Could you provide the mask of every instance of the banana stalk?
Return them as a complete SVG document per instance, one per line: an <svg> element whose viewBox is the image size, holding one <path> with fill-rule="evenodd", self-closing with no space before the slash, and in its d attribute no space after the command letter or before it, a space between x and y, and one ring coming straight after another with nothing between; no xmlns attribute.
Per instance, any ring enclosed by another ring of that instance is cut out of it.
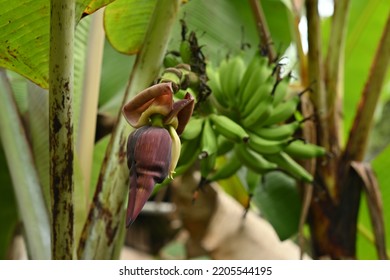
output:
<svg viewBox="0 0 390 280"><path fill-rule="evenodd" d="M73 56L74 33L75 27L75 0L57 1L59 0L51 0L50 34L49 91L49 120L50 182L52 217L52 259L73 259L74 247L74 203L73 199L74 187L74 156L73 109L72 105L73 93L73 71L74 67Z"/></svg>

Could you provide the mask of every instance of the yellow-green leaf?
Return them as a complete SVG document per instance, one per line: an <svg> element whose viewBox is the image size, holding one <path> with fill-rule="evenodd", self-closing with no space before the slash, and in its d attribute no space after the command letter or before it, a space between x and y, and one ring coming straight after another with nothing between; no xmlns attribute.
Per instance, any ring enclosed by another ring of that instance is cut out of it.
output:
<svg viewBox="0 0 390 280"><path fill-rule="evenodd" d="M44 0L20 0L16 1L0 0L0 9L1 13L0 20L0 67L12 70L26 77L43 88L48 88L48 72L50 29L49 23L50 13L50 1ZM75 20L78 21L90 0L76 0Z"/></svg>
<svg viewBox="0 0 390 280"><path fill-rule="evenodd" d="M146 0L142 1L132 0L117 0L106 8L105 12L104 21L105 28L108 40L114 48L120 52L127 54L134 54L139 51L146 33L148 24L155 6L157 0Z"/></svg>

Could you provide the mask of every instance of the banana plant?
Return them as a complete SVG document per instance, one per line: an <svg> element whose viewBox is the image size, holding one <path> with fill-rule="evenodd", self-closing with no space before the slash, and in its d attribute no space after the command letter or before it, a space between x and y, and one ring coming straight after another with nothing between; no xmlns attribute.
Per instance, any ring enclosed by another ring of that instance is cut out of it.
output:
<svg viewBox="0 0 390 280"><path fill-rule="evenodd" d="M220 0L210 3L204 0L182 1L87 0L13 1L0 0L0 25L5 27L0 38L0 71L1 137L0 164L7 162L9 171L0 173L0 180L6 183L8 194L12 188L17 202L8 204L13 211L0 235L0 248L4 253L17 223L16 206L23 227L30 259L101 259L118 258L123 243L126 227L130 227L151 195L180 175L198 170L201 176L194 198L211 182L217 182L248 210L259 211L271 223L281 240L293 237L298 231L298 240L303 250L305 238L311 239L312 258L375 258L387 259L386 235L389 224L385 219L389 212L382 204L379 186L384 193L387 182L384 167L388 161L388 147L371 160L373 168L365 160L369 133L380 95L389 79L386 75L389 61L389 5L380 1L339 1L335 3L333 15L325 20L319 16L317 0L295 1L248 0L243 2ZM364 54L368 51L355 42L363 39L368 26L356 22L368 22L372 29L371 46L378 46L372 63ZM298 23L306 18L308 28L308 52L304 49ZM109 123L111 133L95 144L95 136ZM363 75L355 65L361 58L366 63ZM350 92L363 92L356 116L354 108L359 96ZM368 10L380 14L373 23ZM23 19L26 28L18 30L18 19ZM310 233L303 233L304 224L309 224ZM118 63L119 67L103 67L111 63ZM290 62L284 63L283 55L290 56ZM104 45L103 19L107 41ZM345 118L340 117L344 102ZM348 18L353 31L347 30ZM367 203L360 196L365 191ZM374 230L368 230L371 219ZM29 10L22 8L29 2ZM378 30L383 30L381 40Z"/></svg>

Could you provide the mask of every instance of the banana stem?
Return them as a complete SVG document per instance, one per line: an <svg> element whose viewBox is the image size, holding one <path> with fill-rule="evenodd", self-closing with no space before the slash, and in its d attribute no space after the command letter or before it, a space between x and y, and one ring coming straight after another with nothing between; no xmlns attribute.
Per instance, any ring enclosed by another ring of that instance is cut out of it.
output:
<svg viewBox="0 0 390 280"><path fill-rule="evenodd" d="M346 0L342 1L335 1L334 14L332 18L332 27L331 32L332 36L330 36L329 45L326 61L326 83L328 90L328 102L330 106L334 105L336 95L341 89L338 85L343 79L344 52L346 37L348 14L349 14L350 0Z"/></svg>
<svg viewBox="0 0 390 280"><path fill-rule="evenodd" d="M331 147L333 155L339 155L342 135L342 112L341 114L343 95L344 63L346 34L347 28L347 21L349 12L350 2L349 0L343 1L335 1L335 5L331 33L325 67L325 83L327 91L328 121L332 140Z"/></svg>
<svg viewBox="0 0 390 280"><path fill-rule="evenodd" d="M326 94L325 93L324 78L321 43L321 27L320 18L318 12L318 0L307 0L306 4L308 27L308 43L309 47L308 56L309 65L308 63L309 80L312 84L313 94L311 94L311 99L313 102L314 108L319 121L318 136L319 141L321 145L328 149L329 143L328 127L326 118L327 114Z"/></svg>
<svg viewBox="0 0 390 280"><path fill-rule="evenodd" d="M350 132L346 148L344 154L346 161L363 161L367 147L367 143L375 110L379 99L385 76L387 72L390 61L390 14L389 14L380 42L370 69L369 75L362 93L357 112Z"/></svg>
<svg viewBox="0 0 390 280"><path fill-rule="evenodd" d="M263 10L261 4L261 0L249 0L251 7L255 20L259 38L261 43L261 46L265 48L267 52L268 58L270 63L274 62L277 58L277 55L273 45L272 39L268 26Z"/></svg>
<svg viewBox="0 0 390 280"><path fill-rule="evenodd" d="M50 158L50 180L52 215L52 259L73 259L74 237L74 209L73 205L74 175L73 160L74 156L73 133L73 111L72 107L73 89L73 69L74 67L73 56L74 32L75 20L75 0L51 0L50 35L49 94L49 124Z"/></svg>

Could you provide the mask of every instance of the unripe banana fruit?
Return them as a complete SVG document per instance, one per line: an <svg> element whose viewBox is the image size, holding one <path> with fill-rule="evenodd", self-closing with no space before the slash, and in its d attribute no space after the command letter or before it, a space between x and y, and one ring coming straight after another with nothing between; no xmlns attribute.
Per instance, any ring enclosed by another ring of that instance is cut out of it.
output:
<svg viewBox="0 0 390 280"><path fill-rule="evenodd" d="M199 157L202 159L208 157L208 156L216 154L218 149L217 144L217 138L215 133L210 123L209 119L205 119L201 138L201 153Z"/></svg>
<svg viewBox="0 0 390 280"><path fill-rule="evenodd" d="M227 157L226 161L216 170L217 171L207 178L211 181L215 181L225 179L230 177L236 173L242 166L242 164L235 153L231 153L233 154L228 158Z"/></svg>
<svg viewBox="0 0 390 280"><path fill-rule="evenodd" d="M238 143L243 142L248 142L249 138L249 136L247 132L238 124L229 118L223 115L211 114L209 117L214 125L217 132L224 136L225 137L230 140Z"/></svg>
<svg viewBox="0 0 390 280"><path fill-rule="evenodd" d="M289 144L284 150L286 153L295 158L308 159L308 158L319 157L326 155L326 151L325 148L313 144L307 143L301 140L300 139Z"/></svg>
<svg viewBox="0 0 390 280"><path fill-rule="evenodd" d="M284 150L284 148L288 146L291 140L290 139L278 140L268 140L259 136L254 134L250 134L250 140L248 144L249 147L253 150L259 153L264 155L267 154L272 154L279 153Z"/></svg>
<svg viewBox="0 0 390 280"><path fill-rule="evenodd" d="M292 137L297 129L301 126L301 121L296 121L286 124L277 125L269 127L260 127L255 130L254 131L255 134L263 138L270 140L282 140L287 139Z"/></svg>
<svg viewBox="0 0 390 280"><path fill-rule="evenodd" d="M234 151L236 154L239 160L247 167L257 173L262 174L270 170L273 170L277 168L277 164L271 162L265 159L261 154L257 153L254 152L248 149L247 148L244 144L236 144L235 147Z"/></svg>
<svg viewBox="0 0 390 280"><path fill-rule="evenodd" d="M185 129L181 135L181 138L188 140L191 140L197 138L200 134L202 131L204 118L200 118L192 117L187 124L185 128Z"/></svg>
<svg viewBox="0 0 390 280"><path fill-rule="evenodd" d="M219 77L222 91L225 95L230 106L233 107L236 102L237 102L238 96L237 94L240 86L241 80L245 70L245 66L244 62L240 56L235 57L230 59L226 59L222 61L219 72L220 73Z"/></svg>
<svg viewBox="0 0 390 280"><path fill-rule="evenodd" d="M287 154L284 152L279 153L265 156L267 160L274 163L283 170L285 171L294 177L300 180L302 180L306 182L312 182L313 178L311 174L309 173L299 164Z"/></svg>
<svg viewBox="0 0 390 280"><path fill-rule="evenodd" d="M223 60L218 68L207 66L208 84L212 91L212 103L214 107L201 117L205 120L202 124L191 127L191 123L182 136L183 139L195 139L201 133L201 173L204 178L215 180L236 173L242 163L252 174L263 174L271 170L280 169L285 171L295 178L309 182L314 178L292 158L300 158L304 159L322 156L326 154L325 148L294 139L296 132L304 121L293 120L299 104L301 94L289 95L291 75L289 74L283 78L278 77L280 71L275 71L275 67L268 64L268 58L257 52L246 66L241 55ZM233 156L229 155L226 163L214 171L215 157L230 152L234 144ZM248 176L257 180L258 176ZM200 132L198 126L202 127ZM251 185L258 185L252 182Z"/></svg>
<svg viewBox="0 0 390 280"><path fill-rule="evenodd" d="M285 101L281 103L277 106L274 109L272 113L267 120L264 121L264 126L272 125L275 124L279 124L285 121L291 117L297 110L297 107L300 102L300 95L296 95Z"/></svg>

